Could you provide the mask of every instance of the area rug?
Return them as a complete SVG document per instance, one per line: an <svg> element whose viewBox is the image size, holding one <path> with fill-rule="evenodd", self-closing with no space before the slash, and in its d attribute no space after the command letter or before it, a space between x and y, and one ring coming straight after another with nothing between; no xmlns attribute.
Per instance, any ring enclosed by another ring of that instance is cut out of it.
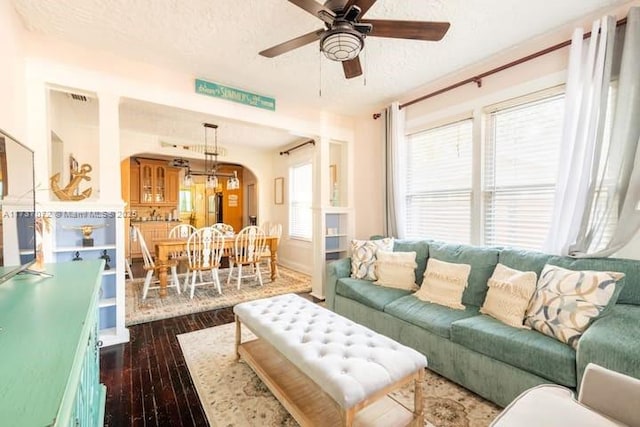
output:
<svg viewBox="0 0 640 427"><path fill-rule="evenodd" d="M226 426L294 426L298 425L246 363L235 362L234 347L235 327L233 323L184 334L177 336L182 349L189 371L211 427ZM500 411L498 407L438 375L427 370L424 389L426 422L424 426L437 427L487 427ZM409 385L391 396L407 407L413 408L413 386ZM250 338L250 332L243 328L243 340Z"/></svg>
<svg viewBox="0 0 640 427"><path fill-rule="evenodd" d="M194 298L190 299L190 287L178 295L175 288L168 288L167 297L159 298L159 290L150 290L146 299L142 301L142 291L144 279L140 278L126 282L126 315L125 322L128 326L177 316L233 306L240 302L273 296L288 293L302 293L311 291L311 280L310 276L279 266L278 269L279 275L274 281L270 280L268 270L262 269L263 284L262 288L254 279L243 279L240 290L238 291L235 283L226 284L228 269L220 269L220 275L222 294L218 294L213 284L197 286L195 290ZM183 283L184 275L179 275L179 280Z"/></svg>

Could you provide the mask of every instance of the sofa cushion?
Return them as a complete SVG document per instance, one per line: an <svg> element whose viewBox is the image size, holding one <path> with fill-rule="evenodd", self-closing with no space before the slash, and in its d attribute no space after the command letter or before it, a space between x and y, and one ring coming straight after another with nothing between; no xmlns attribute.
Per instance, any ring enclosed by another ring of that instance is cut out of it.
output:
<svg viewBox="0 0 640 427"><path fill-rule="evenodd" d="M467 245L439 244L430 244L429 251L429 256L439 260L448 262L471 265L471 269L468 281L468 285L463 294L462 301L463 305L472 305L478 307L482 306L487 292L487 283L495 268L498 262L499 249L488 247L476 247Z"/></svg>
<svg viewBox="0 0 640 427"><path fill-rule="evenodd" d="M427 259L429 255L429 240L396 240L394 242L393 252L416 252L416 260L417 266L415 272L415 283L419 286L421 285L426 267Z"/></svg>
<svg viewBox="0 0 640 427"><path fill-rule="evenodd" d="M475 317L456 321L451 325L451 340L472 350L550 380L556 383L570 387L576 387L576 353L574 349L555 339L535 331L511 327L489 316L480 315Z"/></svg>
<svg viewBox="0 0 640 427"><path fill-rule="evenodd" d="M513 269L524 271L531 271L535 272L538 278L544 267L554 255L542 253L542 252L518 249L510 248L505 248L499 252L499 262L504 265Z"/></svg>
<svg viewBox="0 0 640 427"><path fill-rule="evenodd" d="M379 286L368 280L347 278L342 278L338 280L336 287L336 294L351 299L378 310L382 311L387 304L399 298L411 293L411 291L400 289L391 288Z"/></svg>
<svg viewBox="0 0 640 427"><path fill-rule="evenodd" d="M476 316L478 312L476 307L468 307L463 310L453 309L437 304L422 301L412 295L409 295L398 299L386 305L385 312L412 324L423 328L432 333L447 339L450 337L450 329L452 322L469 317Z"/></svg>

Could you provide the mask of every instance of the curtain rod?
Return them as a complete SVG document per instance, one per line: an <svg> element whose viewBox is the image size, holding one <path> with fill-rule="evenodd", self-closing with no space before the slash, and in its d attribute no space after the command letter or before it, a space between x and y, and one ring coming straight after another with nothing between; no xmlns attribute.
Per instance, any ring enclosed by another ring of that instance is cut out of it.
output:
<svg viewBox="0 0 640 427"><path fill-rule="evenodd" d="M446 87L399 105L399 109L404 108L427 99L441 94L470 83L476 83L478 87L481 87L483 78L529 61L557 50L570 45L572 40L570 39L523 57L470 78L465 79ZM617 27L623 25L627 22L627 18L623 18L615 23ZM583 34L583 39L587 39L591 36L591 32Z"/></svg>
<svg viewBox="0 0 640 427"><path fill-rule="evenodd" d="M290 152L298 149L301 148L306 145L311 144L315 146L315 140L309 140L305 142L291 148L287 150L283 151L282 151L279 153L281 156L287 154L285 155L290 155Z"/></svg>

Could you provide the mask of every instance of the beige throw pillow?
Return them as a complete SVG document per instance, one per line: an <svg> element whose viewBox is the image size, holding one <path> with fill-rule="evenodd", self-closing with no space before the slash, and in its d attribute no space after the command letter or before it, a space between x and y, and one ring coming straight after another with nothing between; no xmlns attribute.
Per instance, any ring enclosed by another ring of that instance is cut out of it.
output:
<svg viewBox="0 0 640 427"><path fill-rule="evenodd" d="M376 240L352 240L351 245L351 277L357 279L376 280L375 269L376 254L378 250L393 251L394 238L385 238Z"/></svg>
<svg viewBox="0 0 640 427"><path fill-rule="evenodd" d="M587 271L574 271L551 265L545 265L537 284L535 293L526 314L525 323L534 329L568 344L577 349L579 339L583 333L589 326L605 309L610 304L614 304L620 289L620 281L625 275L619 272Z"/></svg>
<svg viewBox="0 0 640 427"><path fill-rule="evenodd" d="M524 272L510 268L498 263L488 283L488 292L480 312L495 318L508 325L518 328L522 328L531 329L523 324L525 314L532 296L536 289L537 274L534 271Z"/></svg>
<svg viewBox="0 0 640 427"><path fill-rule="evenodd" d="M378 250L376 255L377 259L375 263L376 274L378 279L374 283L382 286L400 289L410 290L414 291L418 289L415 283L415 270L417 266L416 259L416 252L393 252Z"/></svg>
<svg viewBox="0 0 640 427"><path fill-rule="evenodd" d="M470 273L471 266L467 264L459 264L440 261L429 257L425 271L422 285L418 291L414 295L421 300L438 304L456 309L464 309L465 307L461 302L463 293L468 284L468 277Z"/></svg>

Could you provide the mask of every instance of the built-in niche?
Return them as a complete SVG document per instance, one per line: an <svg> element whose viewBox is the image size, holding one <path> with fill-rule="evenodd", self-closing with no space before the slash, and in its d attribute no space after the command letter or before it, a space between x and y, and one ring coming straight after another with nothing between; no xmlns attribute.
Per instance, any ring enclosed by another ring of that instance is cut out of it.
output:
<svg viewBox="0 0 640 427"><path fill-rule="evenodd" d="M347 189L347 185L348 181L347 177L348 173L347 162L347 144L342 142L334 141L329 142L329 205L336 207L346 207L348 198Z"/></svg>
<svg viewBox="0 0 640 427"><path fill-rule="evenodd" d="M49 177L53 178L50 182L52 192L51 196L52 200L57 200L64 194L59 191L68 190L63 193L79 198L97 198L100 183L98 166L99 162L99 107L97 95L69 89L49 89L48 108L50 134L49 157ZM76 180L78 185L73 185L73 178L79 174L90 178L90 180L83 178ZM91 194L85 191L91 187Z"/></svg>

